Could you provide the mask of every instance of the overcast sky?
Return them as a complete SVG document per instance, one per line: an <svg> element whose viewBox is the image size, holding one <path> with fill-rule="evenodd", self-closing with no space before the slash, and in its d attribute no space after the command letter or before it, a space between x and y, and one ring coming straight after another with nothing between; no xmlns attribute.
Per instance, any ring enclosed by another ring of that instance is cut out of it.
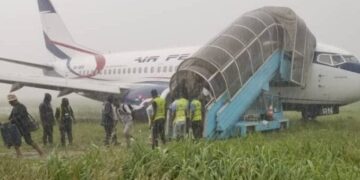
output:
<svg viewBox="0 0 360 180"><path fill-rule="evenodd" d="M215 36L243 13L250 10L268 5L277 6L287 6L293 8L305 21L320 42L328 43L348 50L356 55L360 56L359 42L360 38L360 0L286 0L207 0L75 0L53 0L54 5L76 41L80 44L104 52L117 52L133 50L144 50L197 45L202 45ZM43 40L37 4L37 0L1 0L0 5L0 56L33 61L47 61L47 55ZM28 73L39 73L40 71L18 68L8 65L0 64L1 72L14 71Z"/></svg>

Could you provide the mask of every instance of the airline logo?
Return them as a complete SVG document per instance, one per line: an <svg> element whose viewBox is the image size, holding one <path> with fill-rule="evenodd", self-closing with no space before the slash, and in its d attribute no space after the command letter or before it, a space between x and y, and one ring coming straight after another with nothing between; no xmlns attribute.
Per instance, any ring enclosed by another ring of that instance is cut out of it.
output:
<svg viewBox="0 0 360 180"><path fill-rule="evenodd" d="M139 63L146 63L162 61L175 61L173 60L181 61L189 57L191 55L189 54L170 54L172 55L164 56L151 56L139 57L134 60L135 61Z"/></svg>

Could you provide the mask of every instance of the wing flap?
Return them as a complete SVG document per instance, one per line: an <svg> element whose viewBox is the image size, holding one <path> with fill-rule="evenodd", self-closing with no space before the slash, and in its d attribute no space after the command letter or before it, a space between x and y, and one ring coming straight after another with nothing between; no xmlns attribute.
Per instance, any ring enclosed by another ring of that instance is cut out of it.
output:
<svg viewBox="0 0 360 180"><path fill-rule="evenodd" d="M0 61L8 62L16 64L24 65L26 66L38 68L48 70L52 70L54 69L53 66L49 65L36 63L23 61L21 60L12 59L8 58L0 57Z"/></svg>

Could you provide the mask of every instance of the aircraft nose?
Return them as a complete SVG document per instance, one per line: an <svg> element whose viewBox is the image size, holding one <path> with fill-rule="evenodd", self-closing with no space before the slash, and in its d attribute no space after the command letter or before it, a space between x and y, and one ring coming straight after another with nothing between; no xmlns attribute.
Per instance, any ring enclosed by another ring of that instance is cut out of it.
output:
<svg viewBox="0 0 360 180"><path fill-rule="evenodd" d="M356 63L346 63L341 65L340 64L340 68L345 70L353 72L358 73L360 74L360 64Z"/></svg>

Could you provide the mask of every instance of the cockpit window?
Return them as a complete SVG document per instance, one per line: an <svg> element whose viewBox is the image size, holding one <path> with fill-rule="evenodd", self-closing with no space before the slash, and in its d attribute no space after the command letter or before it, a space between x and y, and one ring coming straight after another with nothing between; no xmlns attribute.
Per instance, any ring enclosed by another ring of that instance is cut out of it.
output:
<svg viewBox="0 0 360 180"><path fill-rule="evenodd" d="M320 63L330 65L332 65L331 58L332 57L328 54L320 54L318 57L317 61Z"/></svg>
<svg viewBox="0 0 360 180"><path fill-rule="evenodd" d="M359 60L354 56L343 56L344 60L347 62L355 63L359 63Z"/></svg>
<svg viewBox="0 0 360 180"><path fill-rule="evenodd" d="M345 62L345 60L341 57L343 56L337 55L332 55L332 57L333 65L337 65Z"/></svg>

